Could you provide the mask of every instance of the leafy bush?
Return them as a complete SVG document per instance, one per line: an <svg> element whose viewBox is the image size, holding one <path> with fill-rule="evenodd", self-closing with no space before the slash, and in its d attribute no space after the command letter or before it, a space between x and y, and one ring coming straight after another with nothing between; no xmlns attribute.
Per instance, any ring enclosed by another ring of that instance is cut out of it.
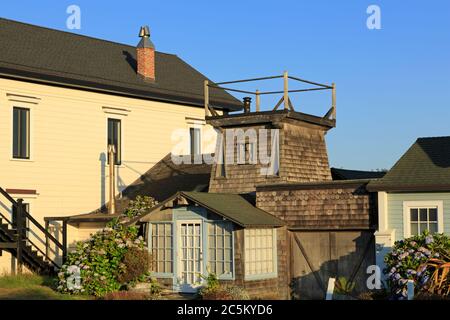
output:
<svg viewBox="0 0 450 320"><path fill-rule="evenodd" d="M132 218L140 215L147 212L148 210L158 204L158 202L153 198L149 196L142 196L138 195L135 199L136 200L131 200L127 208L123 214L129 218Z"/></svg>
<svg viewBox="0 0 450 320"><path fill-rule="evenodd" d="M430 268L426 268L426 264L431 258L440 258L440 252L450 252L450 238L442 234L436 234L432 235L425 231L423 234L395 242L392 251L385 256L385 262L387 267L384 271L388 276L388 282L392 292L391 292L395 298L404 299L407 297L407 289L406 285L408 280L413 280L417 291L424 289L430 278L431 273Z"/></svg>
<svg viewBox="0 0 450 320"><path fill-rule="evenodd" d="M336 294L345 295L351 295L355 287L356 283L352 281L350 281L345 277L340 277L336 280L335 285L335 289Z"/></svg>
<svg viewBox="0 0 450 320"><path fill-rule="evenodd" d="M124 255L123 259L123 263L125 267L124 271L118 276L118 281L121 283L126 283L137 280L140 276L145 274L148 272L150 263L149 254L147 250L137 247L130 247Z"/></svg>
<svg viewBox="0 0 450 320"><path fill-rule="evenodd" d="M125 226L114 220L108 227L94 234L89 240L77 243L76 250L68 254L66 262L62 267L58 275L59 282L58 291L66 293L80 293L98 296L102 296L109 292L118 291L123 284L120 280L122 276L127 270L127 266L124 262L124 257L129 250L144 249L144 242L142 238L137 236L137 228L134 226Z"/></svg>
<svg viewBox="0 0 450 320"><path fill-rule="evenodd" d="M221 285L219 281L217 276L213 273L209 273L206 277L201 277L206 280L206 284L199 292L200 296L205 300L249 300L250 298L248 294L244 288L238 286L232 285Z"/></svg>

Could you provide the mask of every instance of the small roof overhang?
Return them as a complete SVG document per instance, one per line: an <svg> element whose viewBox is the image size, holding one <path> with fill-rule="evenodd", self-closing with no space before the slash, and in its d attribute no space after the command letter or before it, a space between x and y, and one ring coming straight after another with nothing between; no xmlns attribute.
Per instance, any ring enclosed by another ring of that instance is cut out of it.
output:
<svg viewBox="0 0 450 320"><path fill-rule="evenodd" d="M200 192L187 192L181 191L157 205L148 212L130 221L129 223L144 222L148 222L148 216L174 201L180 201L185 204L192 202L244 228L279 227L286 225L284 221L261 209L254 206L246 200L241 195L235 194L212 193Z"/></svg>

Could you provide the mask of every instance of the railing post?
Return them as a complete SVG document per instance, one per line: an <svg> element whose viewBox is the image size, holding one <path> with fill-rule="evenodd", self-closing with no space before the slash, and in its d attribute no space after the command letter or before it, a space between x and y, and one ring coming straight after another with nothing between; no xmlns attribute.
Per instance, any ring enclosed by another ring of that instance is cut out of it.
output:
<svg viewBox="0 0 450 320"><path fill-rule="evenodd" d="M257 89L255 94L256 98L256 112L259 112L260 110L260 91L258 90Z"/></svg>
<svg viewBox="0 0 450 320"><path fill-rule="evenodd" d="M45 260L49 260L49 252L50 254L49 246L49 239L48 235L49 229L49 222L47 219L45 222L45 231L46 229L47 233L45 233L45 254L46 252Z"/></svg>
<svg viewBox="0 0 450 320"><path fill-rule="evenodd" d="M209 88L208 84L209 84L208 80L204 80L204 101L205 117L209 116Z"/></svg>
<svg viewBox="0 0 450 320"><path fill-rule="evenodd" d="M17 266L18 274L22 274L23 268L23 261L22 257L23 249L23 234L24 230L23 225L24 218L23 209L23 199L18 199L17 202L16 215L16 219L17 241Z"/></svg>
<svg viewBox="0 0 450 320"><path fill-rule="evenodd" d="M335 119L336 119L336 87L335 83L332 83L332 118Z"/></svg>
<svg viewBox="0 0 450 320"><path fill-rule="evenodd" d="M63 248L62 257L62 261L63 265L66 261L67 255L67 220L63 220L62 225L62 232L63 244L62 242Z"/></svg>
<svg viewBox="0 0 450 320"><path fill-rule="evenodd" d="M284 82L284 97L283 95L284 103L284 110L288 110L289 109L289 105L288 88L288 72L286 71L285 70L283 74Z"/></svg>

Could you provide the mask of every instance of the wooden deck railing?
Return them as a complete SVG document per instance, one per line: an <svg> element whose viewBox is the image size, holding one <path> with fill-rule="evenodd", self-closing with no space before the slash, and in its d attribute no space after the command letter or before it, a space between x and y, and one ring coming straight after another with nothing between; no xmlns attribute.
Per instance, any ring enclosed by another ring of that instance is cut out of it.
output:
<svg viewBox="0 0 450 320"><path fill-rule="evenodd" d="M211 116L217 116L219 115L210 102L209 88L214 88L221 89L228 91L246 94L255 96L256 100L256 112L261 112L260 99L262 95L270 95L283 94L272 110L276 111L284 103L284 110L288 110L295 111L292 103L289 97L289 93L296 93L313 91L328 90L332 90L331 107L323 117L327 119L336 119L336 87L335 83L328 85L315 82L292 76L289 76L286 70L283 75L271 76L248 79L211 83L207 80L204 81L204 99L205 117ZM263 92L258 90L252 91L238 89L222 86L224 85L276 79L279 78L283 78L283 91L267 91ZM289 80L300 82L315 86L315 87L310 88L289 90Z"/></svg>
<svg viewBox="0 0 450 320"><path fill-rule="evenodd" d="M10 220L0 213L1 217L17 232L17 261L19 272L22 267L23 261L23 251L25 248L27 243L32 247L43 255L46 261L59 268L60 267L54 259L49 256L49 247L51 243L62 251L63 263L67 253L67 244L62 244L45 228L31 215L26 210L23 204L23 199L18 199L17 201L8 194L4 189L0 187L0 194L4 196L11 204L14 209L16 214L15 219ZM27 231L32 230L34 232L38 231L42 233L46 240L46 248L45 252L27 237ZM27 227L28 223L29 221L29 227Z"/></svg>

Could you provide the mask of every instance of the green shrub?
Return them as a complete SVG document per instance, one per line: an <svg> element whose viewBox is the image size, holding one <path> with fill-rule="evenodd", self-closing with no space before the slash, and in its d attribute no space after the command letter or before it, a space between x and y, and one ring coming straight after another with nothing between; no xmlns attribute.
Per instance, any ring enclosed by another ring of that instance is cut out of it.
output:
<svg viewBox="0 0 450 320"><path fill-rule="evenodd" d="M131 281L135 281L139 279L139 277L147 273L149 269L150 260L148 250L137 247L132 247L124 254L123 261L124 266L124 270L118 277L118 281L121 283L127 283Z"/></svg>
<svg viewBox="0 0 450 320"><path fill-rule="evenodd" d="M124 262L124 258L128 250L137 248L144 249L144 242L142 238L137 236L138 231L135 226L125 226L114 220L108 227L95 234L89 240L77 243L76 250L68 254L66 262L61 269L58 275L59 280L58 291L65 293L85 294L98 296L102 296L109 292L118 291L123 284L119 279L126 270L127 266Z"/></svg>
<svg viewBox="0 0 450 320"><path fill-rule="evenodd" d="M154 198L147 196L142 196L138 195L135 199L136 200L131 200L126 210L125 209L124 215L128 217L128 218L132 218L140 215L147 212L150 208L154 207L158 203Z"/></svg>
<svg viewBox="0 0 450 320"><path fill-rule="evenodd" d="M423 234L405 239L400 241L396 241L391 252L385 256L385 262L387 267L384 271L388 276L388 283L394 298L405 299L407 295L407 289L406 285L408 280L413 280L417 292L425 288L430 278L430 270L426 268L426 263L431 259L440 257L440 252L450 252L450 238L442 234L431 234L424 232Z"/></svg>
<svg viewBox="0 0 450 320"><path fill-rule="evenodd" d="M206 283L204 287L200 289L199 293L203 300L249 300L250 298L248 294L244 288L238 286L232 285L221 285L216 274L210 273L206 276L202 276L203 279L205 279Z"/></svg>

